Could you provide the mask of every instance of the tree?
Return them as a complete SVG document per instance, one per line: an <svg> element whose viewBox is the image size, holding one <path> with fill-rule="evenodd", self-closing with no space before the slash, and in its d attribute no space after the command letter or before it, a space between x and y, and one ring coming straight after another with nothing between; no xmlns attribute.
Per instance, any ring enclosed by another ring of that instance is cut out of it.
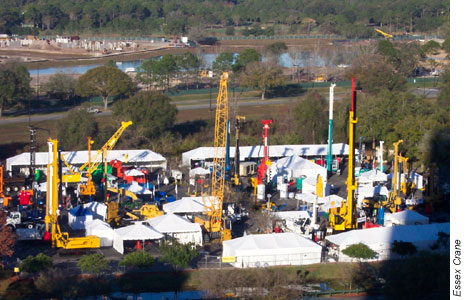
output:
<svg viewBox="0 0 468 300"><path fill-rule="evenodd" d="M52 258L42 253L40 253L34 257L30 255L24 260L21 262L20 266L20 270L29 273L36 273L48 270L50 268L54 265L53 264Z"/></svg>
<svg viewBox="0 0 468 300"><path fill-rule="evenodd" d="M391 251L396 253L402 256L412 255L416 253L417 251L416 247L411 242L407 242L394 240L392 244L392 246Z"/></svg>
<svg viewBox="0 0 468 300"><path fill-rule="evenodd" d="M7 215L5 211L1 210L0 211L0 259L3 259L5 257L11 257L11 256L14 252L15 237L14 233L10 230L9 226L6 226L6 221ZM0 260L0 266L3 266L3 261Z"/></svg>
<svg viewBox="0 0 468 300"><path fill-rule="evenodd" d="M197 79L201 64L198 58L193 54L189 52L185 52L184 54L177 56L176 57L177 68L183 71L185 76L185 83L188 90L188 81L191 77L195 79Z"/></svg>
<svg viewBox="0 0 468 300"><path fill-rule="evenodd" d="M361 259L372 259L377 257L377 253L371 249L367 245L360 243L358 244L354 244L347 247L346 249L342 250L342 253L348 256L353 258L357 258L360 262Z"/></svg>
<svg viewBox="0 0 468 300"><path fill-rule="evenodd" d="M80 96L84 97L97 96L102 96L104 104L104 109L107 109L108 97L111 96L128 95L135 88L131 78L124 72L117 68L106 66L100 66L87 71L86 73L79 77L76 87L76 93Z"/></svg>
<svg viewBox="0 0 468 300"><path fill-rule="evenodd" d="M58 72L50 77L48 81L44 86L45 91L49 94L59 98L63 100L69 100L74 96L75 88L77 81L72 75L66 74L62 72Z"/></svg>
<svg viewBox="0 0 468 300"><path fill-rule="evenodd" d="M258 88L261 92L261 99L264 100L265 98L265 93L267 89L284 84L286 80L281 69L276 66L273 66L270 64L262 62L253 62L248 64L245 71L240 78L240 84L247 87Z"/></svg>
<svg viewBox="0 0 468 300"><path fill-rule="evenodd" d="M234 66L233 67L234 70L239 71L243 71L249 63L253 62L257 62L261 61L261 54L254 49L250 48L246 48L240 53Z"/></svg>
<svg viewBox="0 0 468 300"><path fill-rule="evenodd" d="M420 52L420 53L422 57L427 57L425 56L430 55L437 54L441 48L441 45L435 41L434 40L430 40L421 47Z"/></svg>
<svg viewBox="0 0 468 300"><path fill-rule="evenodd" d="M83 109L79 109L77 110L73 110L68 113L66 117L60 120L57 125L58 135L58 139L60 142L60 147L66 150L70 150L87 149L87 137L89 136L94 137L97 133L98 128L97 123L94 117Z"/></svg>
<svg viewBox="0 0 468 300"><path fill-rule="evenodd" d="M85 255L80 258L78 262L78 265L82 271L86 272L97 273L101 273L109 269L109 264L108 260L106 260L105 256L101 254L88 254L90 255Z"/></svg>
<svg viewBox="0 0 468 300"><path fill-rule="evenodd" d="M227 72L231 70L234 62L234 57L232 53L224 52L220 53L213 63L212 67L213 71L219 74L223 72Z"/></svg>
<svg viewBox="0 0 468 300"><path fill-rule="evenodd" d="M288 48L284 42L274 42L274 43L267 45L265 48L267 52L272 54L274 55L278 55L287 50Z"/></svg>
<svg viewBox="0 0 468 300"><path fill-rule="evenodd" d="M191 243L187 244L182 244L174 239L169 243L165 243L159 246L162 255L159 258L160 261L169 263L175 267L176 271L178 267L183 268L189 267L189 263L198 255L198 253Z"/></svg>
<svg viewBox="0 0 468 300"><path fill-rule="evenodd" d="M143 136L147 138L157 138L166 130L173 126L177 110L175 106L170 103L171 99L160 92L148 91L144 91L138 93L130 98L119 102L114 107L114 113L118 116L123 117L127 120L132 120L134 125L132 126Z"/></svg>
<svg viewBox="0 0 468 300"><path fill-rule="evenodd" d="M312 92L309 92L304 98L294 109L294 114L295 132L300 135L303 143L309 143L316 144L325 142L327 137L327 113L326 108L327 106L324 98L319 95L316 91Z"/></svg>
<svg viewBox="0 0 468 300"><path fill-rule="evenodd" d="M108 59L105 64L105 66L113 67L117 68L117 65L115 61L111 59Z"/></svg>
<svg viewBox="0 0 468 300"><path fill-rule="evenodd" d="M149 268L154 262L154 261L153 257L149 254L141 250L139 250L125 255L123 259L119 262L119 266L131 267L140 268L138 269Z"/></svg>
<svg viewBox="0 0 468 300"><path fill-rule="evenodd" d="M7 64L3 65L0 65L0 116L1 118L4 109L9 108L17 104L19 100L29 97L31 95L31 91L30 84L31 78L28 71L25 66L16 64Z"/></svg>
<svg viewBox="0 0 468 300"><path fill-rule="evenodd" d="M235 31L234 27L230 26L229 25L226 29L226 35L231 36L235 35Z"/></svg>

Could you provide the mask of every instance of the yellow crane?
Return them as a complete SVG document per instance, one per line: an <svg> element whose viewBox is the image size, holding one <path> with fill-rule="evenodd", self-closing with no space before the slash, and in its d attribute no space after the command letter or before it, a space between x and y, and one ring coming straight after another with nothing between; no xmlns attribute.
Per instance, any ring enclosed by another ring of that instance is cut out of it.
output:
<svg viewBox="0 0 468 300"><path fill-rule="evenodd" d="M49 139L48 143L49 151L47 169L47 194L46 209L45 224L46 234L45 239L50 239L54 248L74 249L93 248L100 248L100 241L97 236L77 237L70 238L68 232L62 232L59 225L58 216L58 157L57 140Z"/></svg>
<svg viewBox="0 0 468 300"><path fill-rule="evenodd" d="M393 35L391 34L386 33L381 30L377 29L374 30L386 38L391 39L393 38Z"/></svg>
<svg viewBox="0 0 468 300"><path fill-rule="evenodd" d="M330 209L329 220L330 225L333 231L343 231L357 228L357 219L355 195L355 190L357 187L357 182L355 178L355 158L354 154L355 144L355 128L358 121L356 114L356 102L355 79L352 77L352 97L351 106L349 112L349 143L348 164L347 191L348 193L346 201L343 201L341 207Z"/></svg>
<svg viewBox="0 0 468 300"><path fill-rule="evenodd" d="M227 87L228 73L224 72L220 79L220 85L217 100L217 104L215 124L214 145L214 151L211 182L211 197L203 196L205 208L205 218L196 217L195 221L203 226L211 238L220 237L221 241L227 240L231 240L231 232L226 226L226 221L222 216L225 184L226 150L227 132L228 110L228 102Z"/></svg>

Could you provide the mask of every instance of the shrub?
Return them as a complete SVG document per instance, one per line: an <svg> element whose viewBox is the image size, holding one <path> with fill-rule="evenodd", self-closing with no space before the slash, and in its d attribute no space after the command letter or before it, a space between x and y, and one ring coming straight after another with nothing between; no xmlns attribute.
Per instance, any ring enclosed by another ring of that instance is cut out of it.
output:
<svg viewBox="0 0 468 300"><path fill-rule="evenodd" d="M100 254L91 254L89 255L85 255L81 257L78 263L78 265L83 272L100 273L105 271L109 269L109 262L106 260L104 255Z"/></svg>
<svg viewBox="0 0 468 300"><path fill-rule="evenodd" d="M194 249L191 243L185 245L178 242L174 240L170 243L161 244L160 249L162 255L159 260L163 262L171 263L175 268L179 267L183 268L189 266L189 262L195 258L199 253Z"/></svg>
<svg viewBox="0 0 468 300"><path fill-rule="evenodd" d="M53 263L52 258L42 253L40 253L35 257L31 256L31 255L21 262L20 266L20 270L29 273L36 273L40 272L45 271L53 266Z"/></svg>
<svg viewBox="0 0 468 300"><path fill-rule="evenodd" d="M143 251L136 251L125 255L123 259L119 262L119 266L131 267L142 268L149 268L154 262L154 261L153 257L149 254Z"/></svg>
<svg viewBox="0 0 468 300"><path fill-rule="evenodd" d="M371 249L366 245L361 243L357 244L355 244L351 245L342 251L342 253L350 257L359 259L371 259L376 257L377 253Z"/></svg>
<svg viewBox="0 0 468 300"><path fill-rule="evenodd" d="M235 31L234 27L230 26L226 28L226 35L232 36L235 35Z"/></svg>
<svg viewBox="0 0 468 300"><path fill-rule="evenodd" d="M407 242L394 240L392 244L392 252L394 252L402 256L411 255L415 254L417 251L416 247L410 242Z"/></svg>

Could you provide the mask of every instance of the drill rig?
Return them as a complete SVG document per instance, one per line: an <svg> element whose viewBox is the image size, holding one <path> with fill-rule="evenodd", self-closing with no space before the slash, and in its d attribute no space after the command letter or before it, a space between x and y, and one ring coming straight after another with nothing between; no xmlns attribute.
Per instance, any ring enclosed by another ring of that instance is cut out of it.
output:
<svg viewBox="0 0 468 300"><path fill-rule="evenodd" d="M100 248L100 241L97 236L77 237L69 237L68 232L62 232L59 225L58 214L59 214L58 207L58 197L59 181L58 176L62 176L58 172L58 158L57 140L49 139L48 144L49 150L47 170L47 194L46 209L45 224L46 232L44 238L46 240L51 240L53 248L73 249L94 248Z"/></svg>
<svg viewBox="0 0 468 300"><path fill-rule="evenodd" d="M220 238L221 242L227 240L231 240L231 232L226 225L226 219L223 215L223 206L225 183L226 160L225 153L226 149L225 147L227 139L228 104L227 85L228 73L224 72L220 79L220 85L217 100L217 104L215 124L214 145L214 152L211 179L211 196L203 196L203 200L205 208L205 212L203 217L196 217L195 221L203 226L210 239Z"/></svg>
<svg viewBox="0 0 468 300"><path fill-rule="evenodd" d="M245 120L245 116L236 116L235 130L236 138L236 143L235 162L234 175L232 179L233 185L237 186L241 185L240 178L240 152L239 148L240 148L239 142L239 138L240 126L242 120Z"/></svg>
<svg viewBox="0 0 468 300"><path fill-rule="evenodd" d="M352 95L351 106L349 112L349 143L348 164L347 191L348 191L347 200L342 202L341 207L330 209L329 220L330 225L333 231L343 231L357 228L357 215L356 208L355 191L357 187L357 183L354 170L355 168L355 159L354 154L356 125L358 121L356 110L356 102L355 79L352 77Z"/></svg>

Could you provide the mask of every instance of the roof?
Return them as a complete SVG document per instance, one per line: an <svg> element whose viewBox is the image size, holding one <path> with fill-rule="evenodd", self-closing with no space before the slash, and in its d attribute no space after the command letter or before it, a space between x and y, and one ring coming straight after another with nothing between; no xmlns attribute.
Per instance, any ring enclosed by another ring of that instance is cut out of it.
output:
<svg viewBox="0 0 468 300"><path fill-rule="evenodd" d="M385 219L391 219L401 222L399 223L414 222L418 222L422 224L426 224L429 222L429 218L422 215L412 210L405 210L403 211L385 215Z"/></svg>
<svg viewBox="0 0 468 300"><path fill-rule="evenodd" d="M332 243L341 247L359 243L365 244L369 246L377 244L391 244L395 240L407 242L413 242L433 240L437 240L438 236L438 232L444 232L448 234L450 231L450 223L432 223L434 224L422 225L409 225L389 227L381 227L365 229L358 229L325 237L326 239Z"/></svg>
<svg viewBox="0 0 468 300"><path fill-rule="evenodd" d="M148 240L159 239L163 238L163 234L148 226L143 224L140 222L136 222L135 224L117 229L113 231L123 239L121 240Z"/></svg>
<svg viewBox="0 0 468 300"><path fill-rule="evenodd" d="M274 234L260 234L248 235L238 238L232 240L224 241L223 243L223 247L229 247L236 250L273 250L278 249L301 248L316 248L321 250L321 246L308 239L301 236L295 233L276 233Z"/></svg>
<svg viewBox="0 0 468 300"><path fill-rule="evenodd" d="M268 147L269 157L276 158L285 157L294 155L303 156L323 156L327 155L328 148L328 144L320 144L316 145L273 145ZM199 160L212 159L214 155L214 147L201 147L182 153L182 164L186 166L190 165L191 160ZM240 152L240 159L241 161L252 158L253 159L265 157L264 156L263 146L243 146L239 148ZM348 155L349 145L342 143L332 144L332 155ZM235 147L230 147L230 157L234 159L235 153Z"/></svg>
<svg viewBox="0 0 468 300"><path fill-rule="evenodd" d="M203 203L202 197L183 197L182 199L169 203L164 204L163 207L164 212L169 213L190 213L203 212L205 211L205 207Z"/></svg>
<svg viewBox="0 0 468 300"><path fill-rule="evenodd" d="M363 180L378 181L387 181L387 174L376 169L374 169L369 171L361 173L358 178L359 181Z"/></svg>
<svg viewBox="0 0 468 300"><path fill-rule="evenodd" d="M166 160L163 156L150 150L144 149L140 150L112 150L108 151L108 162L115 159L124 162L125 160L125 155L127 155L127 164L144 163L154 163L165 164ZM75 151L71 152L62 152L63 155L67 162L72 165L82 165L88 161L88 151ZM30 166L30 152L26 152L6 159L6 170L11 171L13 166ZM36 152L36 165L41 166L47 165L48 159L48 152ZM95 155L98 151L91 151L91 156Z"/></svg>
<svg viewBox="0 0 468 300"><path fill-rule="evenodd" d="M310 217L308 212L306 211L281 211L279 212L274 212L273 215L281 219L293 219L308 218Z"/></svg>
<svg viewBox="0 0 468 300"><path fill-rule="evenodd" d="M150 226L159 232L164 233L190 232L196 232L201 231L200 224L191 222L179 216L172 214L168 214L153 218L146 220L146 222L150 224Z"/></svg>

